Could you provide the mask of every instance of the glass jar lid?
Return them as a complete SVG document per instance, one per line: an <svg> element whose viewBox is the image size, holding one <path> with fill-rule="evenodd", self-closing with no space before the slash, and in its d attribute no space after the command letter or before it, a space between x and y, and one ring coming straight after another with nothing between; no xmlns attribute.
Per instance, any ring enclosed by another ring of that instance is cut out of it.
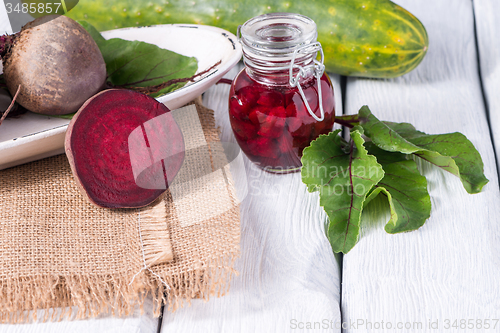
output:
<svg viewBox="0 0 500 333"><path fill-rule="evenodd" d="M317 31L315 22L311 19L303 15L291 13L272 13L258 16L249 20L242 25L240 30L241 34L241 40L244 46L254 48L266 53L275 54L293 53L296 48L305 44L315 42L317 38Z"/></svg>
<svg viewBox="0 0 500 333"><path fill-rule="evenodd" d="M249 20L239 27L240 41L242 45L245 61L257 62L261 65L266 65L271 67L275 67L271 62L278 62L274 65L279 65L291 60L295 50L308 44L316 42L317 38L317 31L315 22L311 19L303 15L292 13L271 13L258 16ZM306 58L312 59L314 56L310 55Z"/></svg>
<svg viewBox="0 0 500 333"><path fill-rule="evenodd" d="M317 40L317 30L315 22L311 19L303 15L291 13L271 13L254 17L238 27L238 37L242 46L244 63L254 72L262 74L273 73L273 78L268 83L281 84L286 81L292 87L297 87L309 113L317 121L322 121L325 115L322 103L321 78L325 69L323 62L324 56L321 45ZM316 116L309 104L301 86L301 80L311 76L317 77L320 117ZM321 61L316 60L317 51L321 51Z"/></svg>

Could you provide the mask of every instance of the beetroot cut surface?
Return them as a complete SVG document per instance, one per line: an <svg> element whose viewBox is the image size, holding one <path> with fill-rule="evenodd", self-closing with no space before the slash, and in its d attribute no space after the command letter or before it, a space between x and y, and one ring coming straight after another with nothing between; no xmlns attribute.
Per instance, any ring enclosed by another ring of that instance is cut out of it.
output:
<svg viewBox="0 0 500 333"><path fill-rule="evenodd" d="M80 188L95 205L107 208L134 208L146 206L163 194L179 170L184 160L184 141L181 131L167 107L153 98L141 93L129 90L113 89L101 92L87 101L73 118L66 133L65 148L73 174Z"/></svg>

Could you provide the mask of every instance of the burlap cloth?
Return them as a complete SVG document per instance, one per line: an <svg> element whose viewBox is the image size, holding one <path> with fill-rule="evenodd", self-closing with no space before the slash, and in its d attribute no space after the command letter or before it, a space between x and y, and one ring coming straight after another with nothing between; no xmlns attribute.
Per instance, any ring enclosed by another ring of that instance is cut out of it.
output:
<svg viewBox="0 0 500 333"><path fill-rule="evenodd" d="M93 317L105 311L118 316L129 315L136 306L141 306L149 293L154 299L154 314L158 316L163 303L171 311L194 298L207 298L212 295L220 296L228 289L235 259L239 254L239 209L227 163L225 163L212 111L205 108L198 101L196 108L204 135L205 144L192 144L186 155L186 164L193 167L181 171L176 185L154 204L145 208L129 210L114 210L99 208L89 203L78 190L65 154L0 171L0 316L2 322L17 323L36 317L39 309L60 308L60 311L46 311L38 320ZM213 173L199 172L197 165L208 165Z"/></svg>

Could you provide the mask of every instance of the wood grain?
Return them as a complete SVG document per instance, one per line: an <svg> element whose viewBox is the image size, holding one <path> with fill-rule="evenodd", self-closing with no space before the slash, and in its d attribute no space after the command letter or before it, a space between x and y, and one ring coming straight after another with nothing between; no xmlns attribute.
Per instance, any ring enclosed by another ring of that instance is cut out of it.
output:
<svg viewBox="0 0 500 333"><path fill-rule="evenodd" d="M417 231L395 235L386 234L382 227L389 217L381 213L385 205L382 199L368 206L363 222L361 239L354 249L344 257L342 307L343 321L368 321L372 323L391 322L394 328L397 323L423 323L421 328L415 327L397 332L454 332L460 330L444 330L445 320L449 320L498 318L500 314L500 254L499 195L497 173L479 80L474 35L472 2L467 0L447 1L443 0L395 1L420 18L428 32L430 43L428 54L416 70L400 78L388 80L349 79L346 90L346 111L350 114L356 113L362 105L367 104L379 119L413 123L419 130L430 133L462 132L471 140L483 157L486 176L491 180L480 194L468 195L458 179L425 163L420 166L423 173L428 179L428 187L432 200L431 218ZM366 325L346 328L345 332L372 332L385 330L367 329ZM428 322L439 320L440 330L430 330ZM475 328L469 332L480 332L484 330Z"/></svg>
<svg viewBox="0 0 500 333"><path fill-rule="evenodd" d="M468 195L455 177L423 163L419 166L428 179L433 208L431 217L419 231L396 235L385 234L383 227L389 216L381 212L387 207L383 200L375 200L366 209L359 243L343 260L341 319L347 324L344 332L387 332L389 329L368 329L367 324L409 324L412 328L396 330L400 332L495 332L499 330L473 328L469 330L445 329L446 320L465 319L498 319L500 315L500 256L499 191L496 166L480 84L473 21L473 6L476 17L481 72L495 145L500 152L500 71L497 65L500 58L500 5L497 0L454 0L452 5L447 0L395 0L422 20L429 34L430 45L428 54L416 70L398 79L387 80L349 79L346 91L346 114L356 113L361 106L367 104L379 119L413 123L418 129L429 133L462 132L473 142L483 157L485 172L490 181L481 194ZM233 175L240 190L246 182L249 192L241 205L242 221L241 255L236 268L239 272L226 296L206 302L196 299L192 305L174 313L164 312L162 332L282 332L291 330L293 322L340 321L340 282L338 257L333 256L324 234L325 216L317 204L318 196L307 194L298 174L277 176L262 173L244 157L244 165ZM144 316L137 315L124 319L104 317L85 321L19 325L0 325L0 332L155 332L157 320L150 317L147 307ZM223 139L234 142L227 118L227 84L211 87L204 97L204 103L216 111L217 123L221 126ZM341 114L339 78L333 77L337 102L337 114ZM5 30L6 21L1 19L4 8L0 2L0 32ZM437 321L440 329L429 329L429 323ZM238 72L235 68L226 77L232 78Z"/></svg>
<svg viewBox="0 0 500 333"><path fill-rule="evenodd" d="M0 333L14 333L21 332L26 333L30 332L43 333L73 332L78 333L96 332L105 333L156 333L158 324L158 319L152 317L153 307L152 300L148 300L144 306L144 314L140 313L139 309L132 315L126 318L119 318L108 315L102 315L97 318L88 320L52 322L46 323L36 323L12 325L4 324L0 326ZM0 35L6 31L10 31L10 25L5 10L3 0L0 0Z"/></svg>
<svg viewBox="0 0 500 333"><path fill-rule="evenodd" d="M473 0L476 26L478 50L480 66L480 72L489 113L490 127L494 144L496 148L497 158L497 166L500 165L500 73L500 2L495 0Z"/></svg>
<svg viewBox="0 0 500 333"><path fill-rule="evenodd" d="M241 205L241 257L237 262L236 269L241 273L234 278L229 293L221 298L213 298L208 302L194 301L190 307L184 308L172 314L165 311L161 332L286 332L303 323L312 322L337 322L340 328L340 284L339 265L324 234L325 214L319 206L317 195L307 193L298 173L286 175L273 175L261 171L245 157L240 170L232 171L237 189L248 186L248 192ZM235 142L229 123L227 108L229 85L221 84L210 89L204 96L204 105L215 110L216 120L222 131L222 141ZM332 79L336 93L337 115L342 113L339 77L335 75ZM233 78L240 69L233 69L226 77ZM340 332L340 329L320 329L315 331Z"/></svg>

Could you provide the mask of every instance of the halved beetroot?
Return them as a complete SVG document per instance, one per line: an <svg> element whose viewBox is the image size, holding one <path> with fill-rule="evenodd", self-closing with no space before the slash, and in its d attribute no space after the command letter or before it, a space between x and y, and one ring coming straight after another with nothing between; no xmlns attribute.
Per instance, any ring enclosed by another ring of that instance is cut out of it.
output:
<svg viewBox="0 0 500 333"><path fill-rule="evenodd" d="M74 176L82 192L97 206L109 208L134 208L146 206L155 200L167 189L183 163L185 149L183 135L168 108L156 100L144 94L129 90L113 89L103 91L86 101L69 124L65 139L65 149Z"/></svg>

